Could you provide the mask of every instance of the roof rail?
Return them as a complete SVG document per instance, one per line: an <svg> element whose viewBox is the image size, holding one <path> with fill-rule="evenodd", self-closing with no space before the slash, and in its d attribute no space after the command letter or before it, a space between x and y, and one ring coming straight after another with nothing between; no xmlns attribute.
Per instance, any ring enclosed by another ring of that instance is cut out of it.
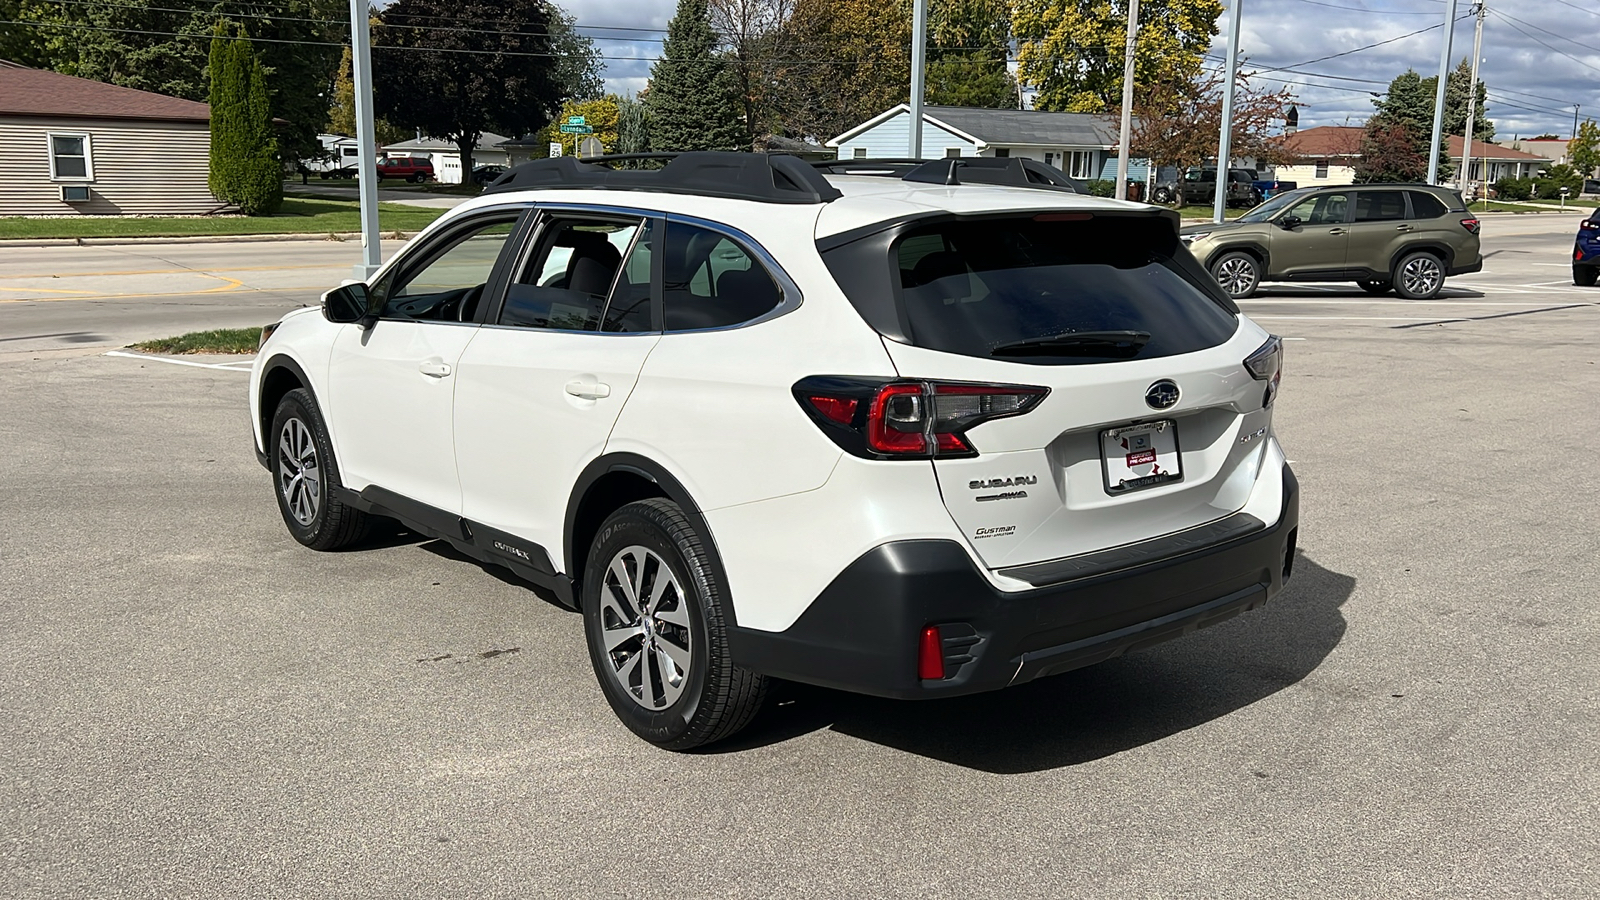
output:
<svg viewBox="0 0 1600 900"><path fill-rule="evenodd" d="M844 175L890 176L899 177L925 163L925 160L909 158L862 158L858 159L839 159L815 161L809 163L816 169L827 174Z"/></svg>
<svg viewBox="0 0 1600 900"><path fill-rule="evenodd" d="M981 184L1064 190L1076 193L1087 193L1086 187L1050 166L1033 160L1017 157L951 157L927 162L903 174L902 180L946 185Z"/></svg>
<svg viewBox="0 0 1600 900"><path fill-rule="evenodd" d="M624 190L687 194L774 203L811 204L829 202L843 195L817 171L793 155L716 151L697 151L677 153L621 154L580 160L571 156L537 160L511 167L486 189L487 194L536 188ZM634 160L665 160L667 165L657 170L618 170L605 163Z"/></svg>

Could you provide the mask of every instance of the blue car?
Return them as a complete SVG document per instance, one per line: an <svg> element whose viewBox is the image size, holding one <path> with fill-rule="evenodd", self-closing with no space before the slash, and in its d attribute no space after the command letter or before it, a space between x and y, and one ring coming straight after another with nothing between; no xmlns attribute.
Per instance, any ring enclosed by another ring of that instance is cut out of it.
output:
<svg viewBox="0 0 1600 900"><path fill-rule="evenodd" d="M1581 222L1575 242L1573 258L1573 274L1574 284L1580 286L1594 286L1600 273L1600 209L1596 209L1588 218Z"/></svg>

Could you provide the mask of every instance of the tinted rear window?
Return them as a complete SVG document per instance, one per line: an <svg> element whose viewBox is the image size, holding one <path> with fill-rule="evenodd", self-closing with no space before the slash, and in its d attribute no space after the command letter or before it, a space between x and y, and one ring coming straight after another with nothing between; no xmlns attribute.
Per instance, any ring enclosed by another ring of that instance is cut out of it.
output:
<svg viewBox="0 0 1600 900"><path fill-rule="evenodd" d="M1178 249L1169 224L1163 220L1131 217L1100 217L1086 221L1039 221L1031 218L946 221L909 229L889 249L902 315L910 341L919 347L977 357L996 357L995 349L1015 342L1086 333L1145 332L1151 338L1135 352L1086 353L1082 348L1057 355L1000 356L1024 362L1056 365L1164 357L1208 348L1226 341L1237 329L1237 319L1196 284L1197 267L1185 267L1171 255Z"/></svg>
<svg viewBox="0 0 1600 900"><path fill-rule="evenodd" d="M1443 216L1447 211L1446 205L1432 194L1420 191L1411 191L1410 196L1414 218L1421 219L1429 219Z"/></svg>

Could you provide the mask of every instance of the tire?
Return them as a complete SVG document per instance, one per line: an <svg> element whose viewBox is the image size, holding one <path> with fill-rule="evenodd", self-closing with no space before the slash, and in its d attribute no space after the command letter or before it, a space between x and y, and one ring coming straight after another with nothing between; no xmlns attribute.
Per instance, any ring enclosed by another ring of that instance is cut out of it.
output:
<svg viewBox="0 0 1600 900"><path fill-rule="evenodd" d="M1242 299L1251 296L1260 284L1261 274L1261 264L1253 255L1240 251L1233 251L1222 254L1212 265L1211 272L1218 283L1232 299Z"/></svg>
<svg viewBox="0 0 1600 900"><path fill-rule="evenodd" d="M764 676L733 666L728 641L728 601L722 575L707 553L702 537L677 505L661 498L626 504L605 520L593 541L581 589L581 605L588 648L597 680L617 717L639 737L667 750L686 750L724 739L746 727L763 704L768 682ZM653 608L636 607L630 598L646 591L655 596ZM663 571L671 579L664 587L660 581Z"/></svg>
<svg viewBox="0 0 1600 900"><path fill-rule="evenodd" d="M1173 200L1173 192L1168 188L1163 186L1155 188L1152 195L1153 202L1157 204L1171 204Z"/></svg>
<svg viewBox="0 0 1600 900"><path fill-rule="evenodd" d="M1436 256L1423 250L1404 255L1394 267L1392 282L1395 290L1403 298L1415 300L1427 300L1437 296L1442 288L1445 277L1444 263Z"/></svg>
<svg viewBox="0 0 1600 900"><path fill-rule="evenodd" d="M306 389L296 389L285 395L274 412L271 428L267 436L274 490L285 525L298 542L314 550L335 550L357 543L367 536L371 522L370 516L337 500L335 488L342 487L327 430L314 399Z"/></svg>
<svg viewBox="0 0 1600 900"><path fill-rule="evenodd" d="M425 180L425 176L419 173L411 176L409 180L415 184L422 184Z"/></svg>
<svg viewBox="0 0 1600 900"><path fill-rule="evenodd" d="M1394 289L1393 281L1385 280L1362 280L1357 282L1360 288L1368 294L1377 295L1386 294Z"/></svg>
<svg viewBox="0 0 1600 900"><path fill-rule="evenodd" d="M1594 286L1597 282L1597 276L1600 276L1600 267L1594 266L1585 266L1573 265L1573 279L1574 285L1587 287Z"/></svg>

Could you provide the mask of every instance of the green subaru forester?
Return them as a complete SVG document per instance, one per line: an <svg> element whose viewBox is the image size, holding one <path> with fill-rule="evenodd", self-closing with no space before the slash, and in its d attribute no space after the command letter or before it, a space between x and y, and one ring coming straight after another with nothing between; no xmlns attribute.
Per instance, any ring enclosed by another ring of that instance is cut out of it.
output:
<svg viewBox="0 0 1600 900"><path fill-rule="evenodd" d="M1368 293L1379 294L1393 290L1407 299L1430 299L1438 294L1446 277L1481 271L1479 220L1468 211L1459 191L1422 184L1366 184L1306 188L1279 194L1231 222L1188 226L1181 230L1182 240L1232 298L1249 297L1263 281L1355 282Z"/></svg>

